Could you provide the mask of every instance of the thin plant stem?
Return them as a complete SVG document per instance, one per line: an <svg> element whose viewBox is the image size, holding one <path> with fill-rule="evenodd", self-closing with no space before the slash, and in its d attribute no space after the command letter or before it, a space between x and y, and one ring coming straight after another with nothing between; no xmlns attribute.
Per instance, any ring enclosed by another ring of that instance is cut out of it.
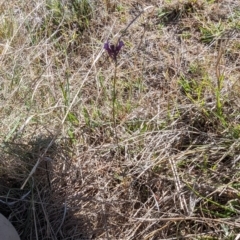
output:
<svg viewBox="0 0 240 240"><path fill-rule="evenodd" d="M120 50L123 45L124 45L122 41L121 42L121 37L126 34L127 31L132 24L148 9L153 7L154 6L149 6L142 10L126 27L122 32L121 30L121 34L119 37L116 45L109 45L109 42L105 43L104 47L108 52L110 56L114 61L114 71L113 82L112 101L112 114L114 131L114 135L118 150L118 154L119 152L119 144L117 132L116 126L117 128L116 115L116 99L117 101L116 90L117 72L117 65L118 65L117 61L117 57Z"/></svg>
<svg viewBox="0 0 240 240"><path fill-rule="evenodd" d="M220 64L223 53L222 44L222 40L220 43L220 46L217 58L216 67L217 86L216 93L216 105L217 113L219 117L222 117L222 106L220 96L220 94L222 86L223 79L224 77L220 70Z"/></svg>
<svg viewBox="0 0 240 240"><path fill-rule="evenodd" d="M223 83L225 79L224 72L225 71L221 71L221 61L224 53L224 49L226 49L226 47L229 41L229 39L228 37L226 41L220 40L220 44L217 58L216 67L215 65L216 70L217 86L215 92L216 90L215 96L216 94L216 107L217 115L221 121L223 125L227 124L225 123L222 109L223 108L222 104L221 95L221 91L223 87Z"/></svg>
<svg viewBox="0 0 240 240"><path fill-rule="evenodd" d="M114 129L114 133L117 146L119 146L118 141L118 137L116 127L116 89L117 73L117 58L114 62L114 69L113 84L112 101L112 113Z"/></svg>

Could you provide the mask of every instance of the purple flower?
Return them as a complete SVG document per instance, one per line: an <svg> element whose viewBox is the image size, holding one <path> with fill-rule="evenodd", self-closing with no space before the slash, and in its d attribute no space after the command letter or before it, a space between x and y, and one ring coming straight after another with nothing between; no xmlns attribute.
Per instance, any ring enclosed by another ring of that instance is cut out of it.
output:
<svg viewBox="0 0 240 240"><path fill-rule="evenodd" d="M124 45L123 41L120 40L116 45L109 42L109 40L104 44L104 48L108 53L111 58L116 61L117 60L117 56L119 52Z"/></svg>

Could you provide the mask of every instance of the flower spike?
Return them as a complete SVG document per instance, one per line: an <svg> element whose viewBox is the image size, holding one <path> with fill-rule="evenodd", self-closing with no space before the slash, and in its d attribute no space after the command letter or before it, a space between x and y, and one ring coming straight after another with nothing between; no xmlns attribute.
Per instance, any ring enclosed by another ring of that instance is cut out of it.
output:
<svg viewBox="0 0 240 240"><path fill-rule="evenodd" d="M117 57L121 49L124 45L123 41L119 40L117 44L116 45L109 42L109 39L104 45L104 49L108 52L109 56L115 61L117 60Z"/></svg>

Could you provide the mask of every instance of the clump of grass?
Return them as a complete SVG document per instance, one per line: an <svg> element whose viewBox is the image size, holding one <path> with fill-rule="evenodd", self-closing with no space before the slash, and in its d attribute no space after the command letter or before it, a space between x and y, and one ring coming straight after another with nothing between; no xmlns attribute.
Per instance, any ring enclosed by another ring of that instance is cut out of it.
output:
<svg viewBox="0 0 240 240"><path fill-rule="evenodd" d="M90 22L93 15L93 4L88 0L76 0L70 1L54 0L46 1L46 9L44 17L40 16L38 17L41 18L41 22L38 27L32 35L32 39L35 40L39 39L40 40L44 37L56 42L55 46L59 48L60 52L62 50L68 51L77 47L77 44L81 44L81 40L83 36L83 32L90 26ZM31 25L29 25L29 31L31 31Z"/></svg>
<svg viewBox="0 0 240 240"><path fill-rule="evenodd" d="M201 41L204 43L208 44L212 42L214 40L220 37L222 34L224 30L220 20L220 22L216 24L215 23L209 24L208 23L201 27L200 26L201 37Z"/></svg>

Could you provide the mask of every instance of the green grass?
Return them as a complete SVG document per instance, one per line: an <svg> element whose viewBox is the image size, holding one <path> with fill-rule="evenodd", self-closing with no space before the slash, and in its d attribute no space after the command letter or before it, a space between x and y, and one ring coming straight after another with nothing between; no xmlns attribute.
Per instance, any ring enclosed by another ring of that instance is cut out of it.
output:
<svg viewBox="0 0 240 240"><path fill-rule="evenodd" d="M0 51L1 55L0 110L1 125L0 144L0 211L14 224L22 239L169 239L235 239L239 233L240 225L236 220L239 214L240 199L239 174L240 129L239 120L239 39L240 4L236 1L163 1L160 7L158 1L151 1L152 7L142 10L151 3L129 1L43 0L35 2L18 0L0 4ZM115 40L121 36L125 44L119 53L116 66L103 48L106 39Z"/></svg>

